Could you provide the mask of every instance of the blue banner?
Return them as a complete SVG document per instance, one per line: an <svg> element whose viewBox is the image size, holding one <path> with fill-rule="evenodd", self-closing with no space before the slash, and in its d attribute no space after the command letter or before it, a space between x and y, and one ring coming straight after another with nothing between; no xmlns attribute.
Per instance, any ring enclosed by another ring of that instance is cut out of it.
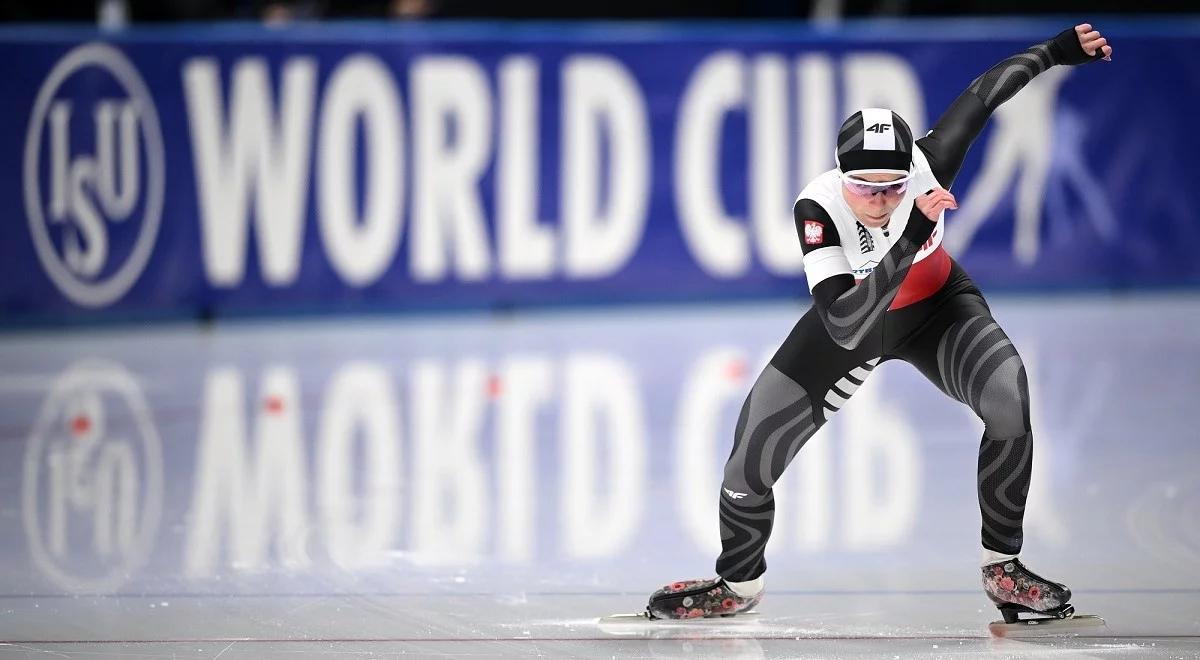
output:
<svg viewBox="0 0 1200 660"><path fill-rule="evenodd" d="M834 132L845 115L862 106L892 107L921 135L975 77L999 60L1063 29L1056 22L859 22L832 32L791 24L720 27L588 24L315 25L278 30L249 25L140 28L117 33L25 27L0 30L8 102L0 110L0 185L9 208L0 243L0 309L8 323L153 316L488 307L569 303L805 296L801 254L789 209L803 184L832 165ZM999 110L976 143L954 187L961 208L949 216L945 244L985 289L1113 289L1200 284L1200 263L1191 255L1200 235L1185 187L1200 176L1200 133L1189 128L1200 101L1200 70L1188 54L1200 45L1200 22L1098 24L1116 48L1114 62L1050 69Z"/></svg>

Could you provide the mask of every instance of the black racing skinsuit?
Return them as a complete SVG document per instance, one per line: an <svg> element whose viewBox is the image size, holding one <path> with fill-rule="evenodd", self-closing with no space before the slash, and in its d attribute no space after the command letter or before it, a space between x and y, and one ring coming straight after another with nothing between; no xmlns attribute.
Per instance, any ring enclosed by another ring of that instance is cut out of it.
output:
<svg viewBox="0 0 1200 660"><path fill-rule="evenodd" d="M1022 522L1031 471L1033 438L1030 426L1028 383L1021 358L969 276L952 260L943 284L926 297L890 310L918 251L935 226L915 208L903 234L872 273L856 284L851 274L830 276L813 286L813 307L800 319L752 388L738 418L733 449L725 468L719 507L723 550L716 563L718 574L731 582L752 580L765 571L764 552L775 514L772 487L801 447L843 404L880 362L897 358L913 365L945 394L969 406L985 424L978 460L978 491L984 548L1015 555L1022 546ZM968 150L994 110L1041 72L1057 64L1080 64L1100 58L1085 55L1073 28L997 64L974 81L916 144L925 153L937 181L949 189ZM824 220L826 236L838 241L836 228L826 211L812 200L800 199L794 212L801 237L803 220Z"/></svg>

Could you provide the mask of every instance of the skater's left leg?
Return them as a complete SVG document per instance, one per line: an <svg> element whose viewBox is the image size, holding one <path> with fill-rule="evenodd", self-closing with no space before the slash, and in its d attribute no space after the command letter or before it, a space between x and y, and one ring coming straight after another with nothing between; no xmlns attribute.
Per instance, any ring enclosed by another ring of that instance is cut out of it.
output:
<svg viewBox="0 0 1200 660"><path fill-rule="evenodd" d="M978 498L982 519L982 545L998 559L1014 556L1021 551L1023 516L1030 482L1033 453L1033 435L1030 427L1029 390L1025 368L1018 352L981 297L973 294L959 294L939 307L920 329L905 340L893 353L912 364L947 395L969 406L985 424L978 457Z"/></svg>
<svg viewBox="0 0 1200 660"><path fill-rule="evenodd" d="M941 303L922 326L903 339L893 353L914 365L945 394L969 406L985 424L978 460L978 499L982 517L983 579L986 595L1000 608L1006 619L1015 619L1018 610L1069 616L1070 590L1064 585L1047 580L1030 571L1017 558L1023 543L1022 523L1031 476L1033 445L1027 375L1021 357L981 296L966 292Z"/></svg>

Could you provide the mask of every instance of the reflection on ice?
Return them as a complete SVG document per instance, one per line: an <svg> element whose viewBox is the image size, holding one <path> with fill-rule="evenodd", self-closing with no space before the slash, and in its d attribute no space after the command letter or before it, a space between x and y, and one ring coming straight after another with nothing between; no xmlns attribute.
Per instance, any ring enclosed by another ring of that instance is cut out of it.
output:
<svg viewBox="0 0 1200 660"><path fill-rule="evenodd" d="M59 375L50 390L4 389L9 433L20 433L23 458L3 462L22 491L23 542L35 570L10 577L19 590L112 593L149 588L186 592L213 589L219 580L252 591L306 583L319 589L403 591L412 585L444 584L446 589L481 589L518 574L535 590L648 590L661 581L707 573L717 552L716 495L737 412L747 389L797 312L784 306L696 313L536 319L504 324L466 318L434 322L232 327L212 335L180 333L93 342L68 337L1 348L31 354ZM797 574L812 588L823 588L851 566L862 586L938 587L961 582L926 582L950 559L970 567L978 540L973 463L981 426L971 415L899 362L878 369L831 423L806 446L776 488L779 515L768 554L776 575ZM1111 375L1153 359L1160 337L1124 335L1126 350L1096 359L1095 340L1079 332L1073 345L1043 332L1037 314L1018 307L1009 323L1029 370L1037 446L1027 530L1036 552L1050 553L1121 535L1127 488L1110 478L1130 448L1107 438L1130 423L1102 412L1145 395ZM1171 418L1171 400L1156 394L1163 426L1153 441L1196 463L1183 418ZM1159 480L1190 488L1187 461L1167 459L1158 468ZM1057 317L1058 328L1096 328L1095 310ZM1161 378L1186 393L1193 376L1166 366ZM895 571L896 557L921 557L915 566ZM13 538L5 548L11 561L23 561ZM1200 350L1184 343L1180 360L1194 359ZM1196 557L1185 541L1173 557Z"/></svg>
<svg viewBox="0 0 1200 660"><path fill-rule="evenodd" d="M579 353L556 359L531 355L490 366L477 359L418 359L400 374L362 359L333 366L312 406L302 394L300 365L272 364L258 371L206 364L198 377L203 383L191 444L185 431L172 447L174 480L192 485L188 499L171 503L170 519L183 521L182 568L186 578L212 577L222 564L238 571L260 571L272 566L295 572L311 565L313 539L327 560L348 571L389 565L397 547L416 565L457 566L492 559L521 564L547 555L564 560L611 558L630 552L651 508L670 511L687 529L687 542L711 550L717 547L714 495L729 441L729 419L743 399L746 378L728 374L733 360L725 349L699 351L681 384L672 432L649 434L646 401L634 362L617 353ZM862 390L832 428L797 463L798 477L780 485L781 517L776 548L875 550L906 543L916 522L923 466L916 434L904 413L881 397L886 374ZM156 512L163 506L159 472L148 472L149 462L136 463L126 434L134 429L156 444L158 436L138 399L145 395L123 367L111 365L93 381L71 384L74 408L65 410L58 391L45 403L60 428L87 418L90 426L45 451L43 425L31 436L25 481L30 517L46 509L44 536L32 535L30 544L60 558L65 552L65 507L93 514L93 547L98 556L131 552L137 509ZM674 438L673 460L650 466L649 453ZM127 406L109 434L105 406ZM118 381L128 401L104 392ZM539 549L538 529L555 531ZM658 481L674 486L664 499ZM158 453L136 447L157 462ZM86 367L71 366L67 378Z"/></svg>
<svg viewBox="0 0 1200 660"><path fill-rule="evenodd" d="M139 568L150 551L158 529L162 500L163 469L158 431L137 379L120 365L104 360L87 359L70 366L54 383L42 403L39 415L27 442L22 473L22 512L30 553L37 567L60 588L102 592L119 588L129 573ZM9 471L18 464L8 461Z"/></svg>

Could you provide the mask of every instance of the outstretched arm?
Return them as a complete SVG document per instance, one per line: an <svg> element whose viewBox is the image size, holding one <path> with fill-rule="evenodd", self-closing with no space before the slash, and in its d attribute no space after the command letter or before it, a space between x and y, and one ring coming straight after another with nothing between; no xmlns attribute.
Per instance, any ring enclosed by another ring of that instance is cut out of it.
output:
<svg viewBox="0 0 1200 660"><path fill-rule="evenodd" d="M835 226L825 209L813 200L799 199L794 207L794 216L804 252L804 267L817 312L833 341L845 349L855 349L879 321L896 296L917 253L933 232L937 219L945 209L957 208L953 195L942 189L936 189L918 197L903 233L872 272L859 283L855 283Z"/></svg>
<svg viewBox="0 0 1200 660"><path fill-rule="evenodd" d="M957 174L970 146L982 130L993 111L1018 92L1036 76L1054 65L1077 65L1111 57L1112 49L1105 38L1089 24L1084 23L1064 31L1052 39L1035 45L997 64L973 81L939 119L928 135L915 142L926 153L936 179L944 186L949 188Z"/></svg>

